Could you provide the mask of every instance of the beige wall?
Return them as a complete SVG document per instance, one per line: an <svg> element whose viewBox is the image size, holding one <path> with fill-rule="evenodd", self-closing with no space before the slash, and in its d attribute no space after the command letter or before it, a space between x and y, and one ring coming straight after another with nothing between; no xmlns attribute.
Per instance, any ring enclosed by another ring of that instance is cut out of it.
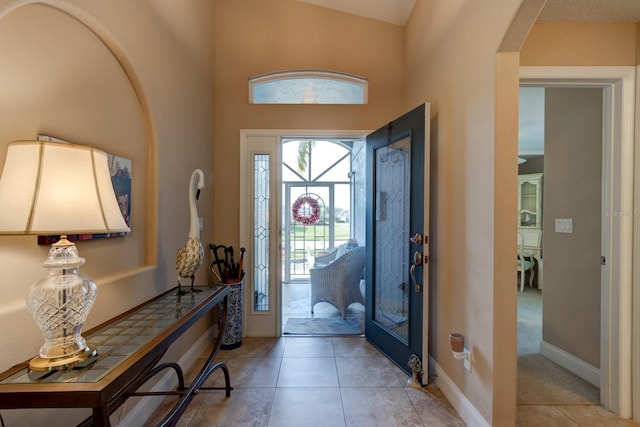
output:
<svg viewBox="0 0 640 427"><path fill-rule="evenodd" d="M543 313L543 340L575 356L596 368L600 368L600 269L601 241L600 237L602 208L601 197L602 134L603 100L602 89L558 88L546 88L545 93L545 166L543 200L544 274ZM573 234L555 233L555 218L569 218L573 220Z"/></svg>
<svg viewBox="0 0 640 427"><path fill-rule="evenodd" d="M637 33L636 24L535 24L521 50L520 63L524 66L581 66L588 65L611 66L623 66L636 65Z"/></svg>
<svg viewBox="0 0 640 427"><path fill-rule="evenodd" d="M0 164L5 161L7 142L17 139L31 139L41 132L71 141L95 146L133 160L132 233L126 237L96 240L77 244L80 252L88 261L79 271L94 278L98 285L98 297L87 323L88 328L176 285L175 253L186 240L188 228L187 187L190 172L197 167L203 168L208 180L199 205L201 215L205 220L204 241L212 239L213 168L212 83L212 6L207 2L193 1L176 3L170 0L90 2L79 0L51 1L52 6L16 0L0 0L0 151ZM0 273L3 277L0 309L0 370L33 356L42 342L42 336L25 309L24 300L28 287L47 273L39 264L46 256L47 248L37 246L35 236L0 236ZM178 356L190 347L182 341L174 350ZM208 280L205 266L198 272L199 282ZM197 328L202 333L207 323L201 323Z"/></svg>
<svg viewBox="0 0 640 427"><path fill-rule="evenodd" d="M520 3L516 1L470 1L442 2L426 1L417 3L407 28L406 41L406 107L425 101L431 103L432 182L431 187L432 258L430 268L430 355L486 420L494 425L513 425L515 420L515 288L511 279L515 273L509 257L500 255L499 250L511 255L515 249L515 222L504 221L502 212L516 211L517 101L517 54L496 54ZM468 347L473 353L473 372L467 372L461 362L452 358L448 343L449 332L459 332L465 335Z"/></svg>
<svg viewBox="0 0 640 427"><path fill-rule="evenodd" d="M292 0L237 0L215 2L215 37L216 45L215 88L215 151L214 178L215 204L212 209L215 220L214 239L216 244L237 245L239 237L239 181L238 177L239 157L239 129L320 129L341 130L376 129L402 113L403 29L398 26L342 13ZM264 73L292 69L326 69L358 75L369 79L369 104L360 106L304 105L252 105L248 103L247 78Z"/></svg>

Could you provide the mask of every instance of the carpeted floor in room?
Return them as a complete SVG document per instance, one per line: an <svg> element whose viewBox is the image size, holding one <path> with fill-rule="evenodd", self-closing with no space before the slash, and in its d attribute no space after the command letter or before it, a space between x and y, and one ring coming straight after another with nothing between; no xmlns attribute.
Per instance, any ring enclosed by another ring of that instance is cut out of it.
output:
<svg viewBox="0 0 640 427"><path fill-rule="evenodd" d="M517 404L517 426L524 427L578 426L583 427L597 426L636 427L640 425L630 420L620 418L601 406L599 402L600 390L594 386L553 362L540 354L540 343L542 339L542 292L525 286L525 293L518 292L518 339Z"/></svg>

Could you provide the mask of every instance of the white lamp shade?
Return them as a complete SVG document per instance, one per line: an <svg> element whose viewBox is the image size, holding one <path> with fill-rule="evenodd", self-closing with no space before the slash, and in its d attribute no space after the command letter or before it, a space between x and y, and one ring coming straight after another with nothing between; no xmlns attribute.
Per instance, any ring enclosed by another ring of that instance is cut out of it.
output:
<svg viewBox="0 0 640 427"><path fill-rule="evenodd" d="M36 141L10 142L0 183L0 234L69 234L126 232L130 231L118 206L111 180L106 153L91 147L67 143Z"/></svg>

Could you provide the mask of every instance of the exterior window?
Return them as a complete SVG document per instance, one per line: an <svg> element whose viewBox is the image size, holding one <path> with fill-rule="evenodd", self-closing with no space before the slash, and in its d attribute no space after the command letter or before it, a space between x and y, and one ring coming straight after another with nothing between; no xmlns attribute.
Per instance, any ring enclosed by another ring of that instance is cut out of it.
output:
<svg viewBox="0 0 640 427"><path fill-rule="evenodd" d="M253 212L254 210L253 229L253 247L255 251L253 266L254 284L254 299L253 303L254 311L269 311L269 261L269 205L270 201L269 188L269 175L270 171L268 154L256 154L254 157L254 183Z"/></svg>
<svg viewBox="0 0 640 427"><path fill-rule="evenodd" d="M249 79L249 103L258 104L367 104L368 81L363 78L343 73L324 71L286 71L255 76Z"/></svg>

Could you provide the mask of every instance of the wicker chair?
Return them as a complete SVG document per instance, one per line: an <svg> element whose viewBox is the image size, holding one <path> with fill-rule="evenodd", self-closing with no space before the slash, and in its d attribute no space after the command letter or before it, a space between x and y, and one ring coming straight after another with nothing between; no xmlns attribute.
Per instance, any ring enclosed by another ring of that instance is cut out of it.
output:
<svg viewBox="0 0 640 427"><path fill-rule="evenodd" d="M327 302L333 305L340 310L343 319L346 318L345 312L348 306L354 302L365 303L363 296L360 290L360 282L365 268L366 254L366 248L361 246L350 250L335 259L327 265L318 264L310 269L311 293L311 312L313 313L315 304L319 302Z"/></svg>

